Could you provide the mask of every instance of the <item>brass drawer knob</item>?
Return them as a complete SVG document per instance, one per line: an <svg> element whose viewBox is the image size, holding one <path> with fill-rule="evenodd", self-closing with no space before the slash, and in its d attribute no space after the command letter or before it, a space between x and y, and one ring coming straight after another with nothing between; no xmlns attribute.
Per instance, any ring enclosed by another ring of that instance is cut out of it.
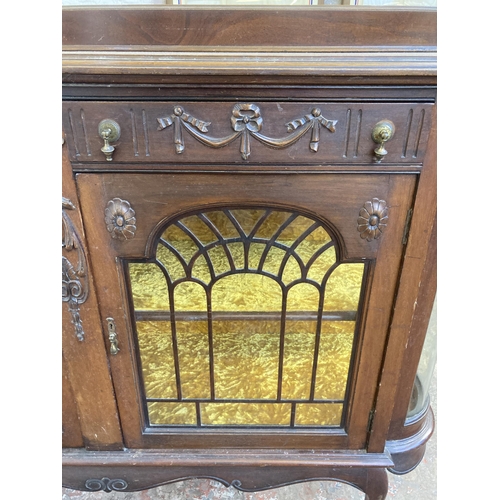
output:
<svg viewBox="0 0 500 500"><path fill-rule="evenodd" d="M374 149L374 158L377 163L381 162L382 160L388 152L385 148L385 143L390 140L393 136L395 132L395 126L393 122L389 120L382 120L376 124L372 130L372 140L379 145Z"/></svg>
<svg viewBox="0 0 500 500"><path fill-rule="evenodd" d="M99 123L98 127L98 131L99 135L104 141L104 145L101 149L105 156L107 161L112 161L112 156L115 149L110 143L117 141L120 137L121 132L119 124L115 121L110 119L104 119Z"/></svg>

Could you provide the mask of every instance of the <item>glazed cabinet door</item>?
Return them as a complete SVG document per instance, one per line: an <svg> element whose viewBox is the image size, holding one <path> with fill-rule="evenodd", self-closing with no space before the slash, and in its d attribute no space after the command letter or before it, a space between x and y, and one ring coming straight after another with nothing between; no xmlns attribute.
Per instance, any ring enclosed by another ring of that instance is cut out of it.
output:
<svg viewBox="0 0 500 500"><path fill-rule="evenodd" d="M366 445L403 249L405 223L414 195L416 174L301 173L297 174L259 173L79 173L76 178L93 266L100 308L125 443L128 448L201 448L205 447L272 448L363 449Z"/></svg>

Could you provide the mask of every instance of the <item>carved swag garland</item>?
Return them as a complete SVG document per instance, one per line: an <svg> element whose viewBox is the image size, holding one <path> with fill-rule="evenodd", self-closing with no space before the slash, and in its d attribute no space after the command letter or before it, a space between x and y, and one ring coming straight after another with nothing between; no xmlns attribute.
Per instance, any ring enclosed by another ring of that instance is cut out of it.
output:
<svg viewBox="0 0 500 500"><path fill-rule="evenodd" d="M319 147L320 130L322 126L334 134L335 126L338 120L330 120L323 117L319 108L312 109L311 113L287 123L286 127L290 135L282 138L270 138L260 133L264 122L259 107L254 104L248 104L238 103L233 108L230 120L234 134L221 138L216 138L206 135L208 127L211 123L200 120L185 112L181 106L175 106L172 115L157 119L159 125L157 130L162 130L174 124L174 141L176 152L181 155L185 148L182 130L184 129L200 142L210 147L221 149L240 137L240 152L243 159L248 160L251 153L251 136L266 146L278 149L283 149L295 143L305 134L312 129L309 147L312 152L317 152Z"/></svg>

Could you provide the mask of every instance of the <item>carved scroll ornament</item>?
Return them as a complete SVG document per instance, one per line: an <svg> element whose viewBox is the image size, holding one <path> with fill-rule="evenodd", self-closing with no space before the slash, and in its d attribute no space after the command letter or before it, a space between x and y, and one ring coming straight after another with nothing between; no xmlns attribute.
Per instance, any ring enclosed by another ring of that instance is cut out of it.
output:
<svg viewBox="0 0 500 500"><path fill-rule="evenodd" d="M80 310L79 306L86 301L88 294L87 271L87 263L85 254L81 240L70 218L65 212L65 210L74 210L75 207L70 200L63 197L62 202L63 209L62 213L63 233L62 248L69 252L75 250L77 253L77 260L76 269L66 256L62 256L62 301L68 303L68 308L72 317L72 323L75 329L75 333L79 341L84 341L84 333L80 316Z"/></svg>
<svg viewBox="0 0 500 500"><path fill-rule="evenodd" d="M387 225L388 219L387 202L374 197L373 200L366 202L359 212L359 216L357 221L358 225L357 229L360 233L361 238L366 239L368 242L379 238L381 234Z"/></svg>
<svg viewBox="0 0 500 500"><path fill-rule="evenodd" d="M157 119L159 125L157 130L162 130L174 124L174 144L178 154L183 153L185 146L182 132L185 130L204 145L214 148L223 148L240 137L240 152L243 159L248 160L251 153L251 136L268 147L279 149L283 149L295 143L310 130L312 130L309 148L312 152L318 152L320 137L320 128L324 127L332 133L335 132L335 126L338 120L330 120L323 117L319 108L314 108L310 113L285 124L290 135L280 138L273 138L265 136L261 132L263 121L259 107L254 104L237 103L233 108L230 120L234 133L222 138L216 138L205 135L211 122L206 122L198 119L185 112L181 106L175 106L172 115Z"/></svg>
<svg viewBox="0 0 500 500"><path fill-rule="evenodd" d="M123 491L128 488L128 484L125 480L121 479L112 479L105 477L101 479L89 479L85 482L85 486L87 490L94 491L103 491L107 492L116 491Z"/></svg>

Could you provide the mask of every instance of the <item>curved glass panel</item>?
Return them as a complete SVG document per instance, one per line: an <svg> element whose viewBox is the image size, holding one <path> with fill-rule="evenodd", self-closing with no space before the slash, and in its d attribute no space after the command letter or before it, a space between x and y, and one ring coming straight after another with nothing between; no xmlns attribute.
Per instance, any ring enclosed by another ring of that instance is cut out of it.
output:
<svg viewBox="0 0 500 500"><path fill-rule="evenodd" d="M337 242L327 227L310 217L288 211L262 208L251 209L229 208L196 213L170 222L159 237L153 262L131 262L128 266L145 400L151 426L282 426L337 427L341 425L348 383L365 263L341 262Z"/></svg>
<svg viewBox="0 0 500 500"><path fill-rule="evenodd" d="M407 419L419 414L426 407L428 399L429 389L437 359L437 297L434 302L433 308L429 322L425 340L420 359L409 406L407 415Z"/></svg>

